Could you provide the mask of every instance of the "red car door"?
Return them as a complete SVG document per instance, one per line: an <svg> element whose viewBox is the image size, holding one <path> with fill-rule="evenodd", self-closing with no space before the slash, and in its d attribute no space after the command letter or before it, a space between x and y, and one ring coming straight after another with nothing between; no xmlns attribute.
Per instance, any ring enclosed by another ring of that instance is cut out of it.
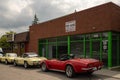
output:
<svg viewBox="0 0 120 80"><path fill-rule="evenodd" d="M49 60L48 62L49 64L49 68L52 69L56 69L55 65L56 67L56 61L58 60L54 59L53 60Z"/></svg>
<svg viewBox="0 0 120 80"><path fill-rule="evenodd" d="M66 61L55 60L52 62L52 66L53 68L51 69L63 70L64 70L64 69L66 62Z"/></svg>

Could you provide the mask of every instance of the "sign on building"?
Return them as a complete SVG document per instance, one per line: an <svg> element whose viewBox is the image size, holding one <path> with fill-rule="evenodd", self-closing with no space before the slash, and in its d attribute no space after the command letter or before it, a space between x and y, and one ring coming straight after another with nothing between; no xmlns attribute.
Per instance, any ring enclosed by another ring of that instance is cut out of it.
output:
<svg viewBox="0 0 120 80"><path fill-rule="evenodd" d="M14 41L14 34L8 34L7 37L7 42L11 42Z"/></svg>
<svg viewBox="0 0 120 80"><path fill-rule="evenodd" d="M76 21L74 20L66 22L65 23L65 32L71 32L76 31Z"/></svg>

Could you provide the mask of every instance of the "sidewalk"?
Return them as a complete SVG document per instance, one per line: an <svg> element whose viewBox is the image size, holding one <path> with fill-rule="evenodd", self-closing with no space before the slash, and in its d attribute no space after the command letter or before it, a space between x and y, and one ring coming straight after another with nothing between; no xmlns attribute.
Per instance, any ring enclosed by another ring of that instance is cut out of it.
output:
<svg viewBox="0 0 120 80"><path fill-rule="evenodd" d="M110 76L111 77L120 79L120 71L114 71L107 69L101 69L103 70L96 71L95 74L103 75L106 76Z"/></svg>

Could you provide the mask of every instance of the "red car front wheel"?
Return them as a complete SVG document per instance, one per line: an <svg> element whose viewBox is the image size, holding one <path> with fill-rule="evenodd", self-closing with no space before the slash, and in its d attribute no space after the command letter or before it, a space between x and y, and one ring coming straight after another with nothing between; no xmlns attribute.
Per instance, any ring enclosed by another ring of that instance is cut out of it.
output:
<svg viewBox="0 0 120 80"><path fill-rule="evenodd" d="M75 73L73 67L71 65L67 65L69 66L66 66L66 71L65 69L66 76L70 78L73 77L74 77Z"/></svg>

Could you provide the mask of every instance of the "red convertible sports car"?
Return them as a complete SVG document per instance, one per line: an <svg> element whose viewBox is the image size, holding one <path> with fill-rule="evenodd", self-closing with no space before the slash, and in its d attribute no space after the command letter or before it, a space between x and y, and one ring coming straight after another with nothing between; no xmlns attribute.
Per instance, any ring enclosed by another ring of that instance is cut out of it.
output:
<svg viewBox="0 0 120 80"><path fill-rule="evenodd" d="M86 73L90 74L93 73L93 72L101 69L103 65L103 63L98 60L94 59L80 58L73 58L76 56L72 54L68 55L65 55L61 56L59 60L58 59L44 60L41 65L41 70L45 72L49 70L52 70L65 72L67 77L75 77L73 76L77 73Z"/></svg>

